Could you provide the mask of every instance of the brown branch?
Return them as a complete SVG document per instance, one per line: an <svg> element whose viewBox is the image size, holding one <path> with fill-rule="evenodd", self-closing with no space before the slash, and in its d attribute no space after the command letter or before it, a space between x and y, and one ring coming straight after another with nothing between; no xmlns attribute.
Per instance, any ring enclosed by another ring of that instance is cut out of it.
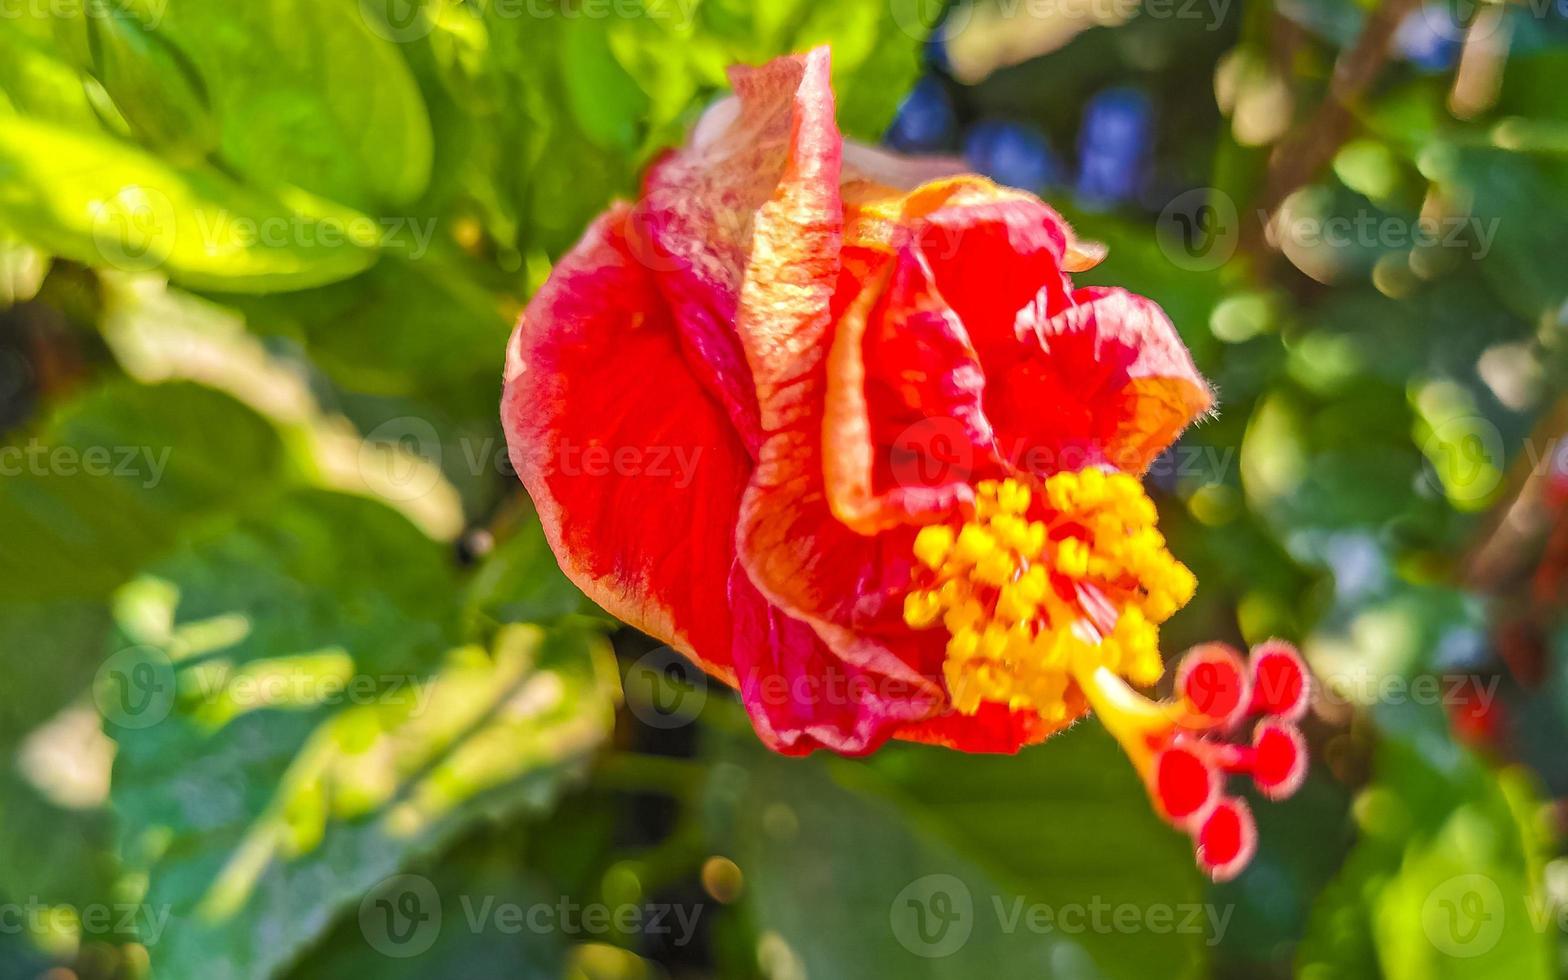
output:
<svg viewBox="0 0 1568 980"><path fill-rule="evenodd" d="M1271 156L1261 200L1265 222L1252 231L1260 236L1290 194L1314 178L1328 165L1352 131L1355 107L1370 89L1387 62L1393 36L1404 17L1418 6L1422 0L1384 0L1368 18L1354 45L1342 54L1336 63L1325 99L1298 133L1281 141Z"/></svg>

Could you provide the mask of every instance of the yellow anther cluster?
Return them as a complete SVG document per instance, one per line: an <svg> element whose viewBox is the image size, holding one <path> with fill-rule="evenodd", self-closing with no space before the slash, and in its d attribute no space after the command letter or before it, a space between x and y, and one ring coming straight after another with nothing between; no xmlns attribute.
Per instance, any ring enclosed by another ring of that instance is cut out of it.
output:
<svg viewBox="0 0 1568 980"><path fill-rule="evenodd" d="M1156 682L1164 669L1158 651L1158 626L1192 597L1196 578L1169 553L1155 525L1156 510L1135 477L1094 468L1054 475L1036 486L1016 479L979 483L973 517L956 528L940 524L923 528L914 540L915 586L905 598L904 619L914 629L943 625L949 634L945 674L956 709L973 714L984 701L1034 709L1051 721L1064 718L1072 678L1104 666L1142 687ZM1114 625L1105 630L1102 616L1091 616L1080 600L1084 593L1097 594L1115 613Z"/></svg>

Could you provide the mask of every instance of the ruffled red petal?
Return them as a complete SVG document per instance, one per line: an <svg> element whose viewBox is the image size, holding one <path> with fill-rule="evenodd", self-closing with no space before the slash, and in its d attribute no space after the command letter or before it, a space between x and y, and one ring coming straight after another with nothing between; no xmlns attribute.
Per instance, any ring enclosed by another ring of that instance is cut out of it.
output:
<svg viewBox="0 0 1568 980"><path fill-rule="evenodd" d="M834 654L810 626L785 614L761 595L738 565L731 581L730 601L734 616L734 662L741 696L760 738L774 750L791 755L804 754L820 747L850 756L870 753L886 741L900 725L922 718L941 708L941 694L928 685L890 678L846 662Z"/></svg>
<svg viewBox="0 0 1568 980"><path fill-rule="evenodd" d="M1005 705L984 701L976 714L969 715L948 711L936 716L900 727L893 737L903 740L943 746L960 751L976 753L1014 753L1026 746L1040 743L1070 725L1071 720L1052 724L1031 710L1011 710ZM1073 719L1082 714L1082 709L1068 713Z"/></svg>
<svg viewBox="0 0 1568 980"><path fill-rule="evenodd" d="M1048 286L1020 318L1021 346L1010 362L988 361L987 409L1006 453L1025 468L1043 473L1100 464L1139 474L1192 422L1212 407L1212 392L1193 364L1173 325L1155 302L1118 288L1090 287L1072 292L1069 306L1052 312L1057 302Z"/></svg>
<svg viewBox="0 0 1568 980"><path fill-rule="evenodd" d="M564 571L590 597L613 615L681 650L713 674L735 683L729 656L731 629L725 597L734 556L733 533L739 500L751 463L726 412L687 366L679 334L647 268L637 260L626 233L627 207L619 206L600 218L558 266L523 314L509 347L502 417L512 462L534 501L548 539Z"/></svg>
<svg viewBox="0 0 1568 980"><path fill-rule="evenodd" d="M835 124L828 49L820 48L805 54L777 59L759 67L735 67L730 74L735 95L716 104L704 116L687 145L651 168L630 223L635 254L652 269L702 380L725 405L743 442L753 454L762 440L750 367L735 327L741 286L754 249L754 222L760 207L777 207L803 175L832 195L824 204L837 216L836 190L842 141Z"/></svg>
<svg viewBox="0 0 1568 980"><path fill-rule="evenodd" d="M847 275L840 294L855 296L837 322L827 366L823 433L826 488L834 517L860 534L874 534L899 525L939 519L972 500L977 471L995 469L994 439L982 408L984 377L963 325L938 293L919 246L910 241L860 283Z"/></svg>

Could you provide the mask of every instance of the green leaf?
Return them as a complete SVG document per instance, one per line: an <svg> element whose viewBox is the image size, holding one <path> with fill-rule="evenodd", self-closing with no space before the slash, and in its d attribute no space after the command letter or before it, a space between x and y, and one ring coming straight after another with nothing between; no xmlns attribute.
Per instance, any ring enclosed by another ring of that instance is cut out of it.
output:
<svg viewBox="0 0 1568 980"><path fill-rule="evenodd" d="M492 623L549 622L591 608L591 604L566 577L560 569L538 522L530 516L480 564L464 592L464 622L471 631Z"/></svg>
<svg viewBox="0 0 1568 980"><path fill-rule="evenodd" d="M1188 843L1152 816L1145 792L1110 738L1091 724L1014 757L965 756L940 750L888 748L870 766L836 760L784 760L751 748L717 770L713 790L723 840L745 876L750 911L764 933L757 945L758 956L814 977L865 976L1035 978L1044 975L1125 977L1186 976L1201 973L1206 945L1223 926L1209 916Z"/></svg>
<svg viewBox="0 0 1568 980"><path fill-rule="evenodd" d="M1541 839L1533 824L1534 795L1519 774L1495 774L1449 738L1441 712L1411 707L1378 711L1388 725L1376 757L1376 778L1355 805L1362 836L1334 882L1321 893L1296 961L1301 975L1422 980L1492 976L1531 980L1555 976L1552 936L1537 919L1547 907L1540 880Z"/></svg>
<svg viewBox="0 0 1568 980"><path fill-rule="evenodd" d="M517 626L499 632L491 649L449 645L454 583L445 550L387 508L368 500L311 492L291 498L263 523L214 524L120 592L117 608L125 668L98 691L118 747L112 796L131 863L149 873L148 904L173 908L173 926L151 950L156 971L175 976L274 976L378 883L438 850L475 822L545 807L609 731L614 673L603 666L600 642L579 631Z"/></svg>
<svg viewBox="0 0 1568 980"><path fill-rule="evenodd" d="M171 44L144 24L141 17L107 4L89 15L84 13L92 58L92 71L134 133L169 159L197 163L218 144L217 128L194 68Z"/></svg>
<svg viewBox="0 0 1568 980"><path fill-rule="evenodd" d="M1492 149L1462 148L1435 142L1422 153L1419 163L1424 174L1442 187L1445 193L1473 201L1469 227L1476 238L1476 254L1480 255L1482 269L1491 281L1498 300L1530 323L1544 314L1554 314L1568 297L1568 289L1552 256L1557 244L1552 230L1568 220L1564 181L1551 179L1543 167L1525 155Z"/></svg>
<svg viewBox="0 0 1568 980"><path fill-rule="evenodd" d="M631 152L639 142L640 122L649 108L649 98L611 53L608 33L595 23L584 19L568 19L564 34L564 84L569 106L580 129L595 145L608 150Z"/></svg>
<svg viewBox="0 0 1568 980"><path fill-rule="evenodd" d="M375 34L360 2L299 0L257 0L242 4L213 4L203 0L158 0L163 9L157 27L195 66L206 89L220 129L223 160L259 181L288 183L357 207L375 209L405 205L420 197L430 178L432 149L430 123L415 81L396 43Z"/></svg>
<svg viewBox="0 0 1568 980"><path fill-rule="evenodd" d="M362 440L346 418L323 409L319 390L322 380L297 358L269 350L263 341L247 331L243 320L228 310L180 292L153 277L102 275L104 303L100 330L126 373L146 382L185 378L231 395L267 417L291 450L290 459L306 482L328 489L371 496L401 511L434 538L449 540L461 530L463 518L457 490L441 478L438 438L423 418L404 411L401 419ZM413 436L412 448L402 440ZM430 452L429 460L415 452Z"/></svg>
<svg viewBox="0 0 1568 980"><path fill-rule="evenodd" d="M343 385L368 394L409 396L441 391L449 405L496 376L512 326L493 295L478 286L462 265L420 253L406 259L390 256L358 277L316 289L256 298L234 298L232 303L258 332L295 334L308 346L315 361ZM493 417L496 392L490 391L466 401L483 402L486 414ZM434 233L435 218L416 230Z"/></svg>
<svg viewBox="0 0 1568 980"><path fill-rule="evenodd" d="M61 55L49 34L26 30L27 21L21 21L21 29L16 29L17 23L8 19L6 30L0 32L0 116L8 103L14 111L36 118L70 125L89 132L102 130L101 123L84 90L83 80L75 68Z"/></svg>
<svg viewBox="0 0 1568 980"><path fill-rule="evenodd" d="M13 750L23 737L85 692L102 657L102 649L112 624L105 602L88 599L66 599L50 601L0 600L0 667L11 679L12 696L0 707L0 749Z"/></svg>
<svg viewBox="0 0 1568 980"><path fill-rule="evenodd" d="M919 6L906 0L858 0L830 5L811 5L811 16L795 37L792 47L797 50L825 43L832 46L833 72L838 124L846 136L877 143L892 120L898 105L913 85L921 70L921 45L925 37L924 27L907 16L908 11Z"/></svg>
<svg viewBox="0 0 1568 980"><path fill-rule="evenodd" d="M287 975L293 980L325 980L364 975L391 980L420 980L431 977L507 977L516 980L560 980L565 968L565 947L560 933L533 927L517 928L515 916L535 914L534 909L552 909L559 903L538 876L520 869L515 853L502 842L481 841L406 874L392 877L367 894L354 915L346 917L310 957Z"/></svg>
<svg viewBox="0 0 1568 980"><path fill-rule="evenodd" d="M276 491L282 478L283 446L264 420L226 396L191 384L148 386L123 383L104 386L62 410L36 438L0 450L8 474L0 482L0 667L11 693L0 712L0 746L9 747L86 691L101 660L110 622L106 602L110 592L149 559L172 545L180 528L226 508L241 508Z"/></svg>
<svg viewBox="0 0 1568 980"><path fill-rule="evenodd" d="M180 526L221 509L238 507L277 488L283 449L267 421L223 394L190 384L148 386L120 383L104 386L65 408L38 439L4 449L6 462L17 471L0 483L0 508L6 532L0 539L0 601L100 598L171 542Z"/></svg>
<svg viewBox="0 0 1568 980"><path fill-rule="evenodd" d="M57 255L92 265L131 271L159 269L186 285L229 291L260 292L307 287L344 279L373 264L380 228L365 216L284 187L272 193L237 184L212 169L177 167L112 138L18 118L0 128L0 221Z"/></svg>
<svg viewBox="0 0 1568 980"><path fill-rule="evenodd" d="M107 813L97 806L65 805L46 796L30 779L37 773L24 773L9 760L0 770L0 797L6 804L0 808L0 855L7 872L0 886L0 895L15 901L33 900L81 907L108 894L116 866L112 856L112 837ZM91 762L70 751L77 746L64 748L54 761L57 765L69 757L76 768L86 768ZM121 942L134 941L136 935L128 930L118 937Z"/></svg>
<svg viewBox="0 0 1568 980"><path fill-rule="evenodd" d="M107 602L110 591L153 555L171 546L180 527L226 508L242 508L275 491L282 477L283 446L264 420L226 396L188 383L152 386L120 383L103 386L61 410L37 436L1 449L0 533L0 670L7 679L0 720L0 863L8 869L0 888L12 899L83 905L105 898L113 866L106 815L90 801L71 801L70 807L42 794L34 779L74 773L90 779L93 761L72 745L62 749L73 761L69 768L47 760L27 765L25 748L54 737L52 720L81 700L102 660L112 622Z"/></svg>
<svg viewBox="0 0 1568 980"><path fill-rule="evenodd" d="M495 59L493 68L506 112L498 115L499 144L507 149L501 183L511 211L520 216L519 241L506 243L522 250L538 249L552 255L564 250L579 238L583 228L615 195L632 193L637 162L624 152L604 150L585 135L569 108L566 78L571 70L564 56L566 17L522 18L507 16L492 6L485 22Z"/></svg>

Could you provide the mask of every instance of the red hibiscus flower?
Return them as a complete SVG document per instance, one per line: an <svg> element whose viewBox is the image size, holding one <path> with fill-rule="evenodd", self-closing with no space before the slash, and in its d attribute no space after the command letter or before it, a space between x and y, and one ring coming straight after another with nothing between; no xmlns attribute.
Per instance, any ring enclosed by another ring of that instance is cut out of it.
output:
<svg viewBox="0 0 1568 980"><path fill-rule="evenodd" d="M1256 651L1249 666L1227 647L1202 647L1182 665L1172 700L1153 702L1133 690L1161 679L1158 626L1191 597L1196 580L1166 549L1137 476L1212 400L1170 321L1153 302L1116 288L1075 288L1068 277L1097 258L1042 201L934 161L910 161L843 142L835 123L826 49L732 72L735 94L706 113L687 145L652 168L641 200L601 215L526 309L509 348L502 416L512 456L564 571L604 609L678 649L741 694L758 733L776 751L866 753L893 737L976 751L1010 751L1043 740L1093 708L1130 755L1162 816L1193 835L1202 865L1222 877L1245 865L1255 836L1245 803L1222 793L1226 773L1249 772L1267 795L1284 795L1300 780L1306 757L1293 722L1306 702L1306 677L1292 650L1276 642ZM1260 715L1249 744L1228 741L1243 719Z"/></svg>

